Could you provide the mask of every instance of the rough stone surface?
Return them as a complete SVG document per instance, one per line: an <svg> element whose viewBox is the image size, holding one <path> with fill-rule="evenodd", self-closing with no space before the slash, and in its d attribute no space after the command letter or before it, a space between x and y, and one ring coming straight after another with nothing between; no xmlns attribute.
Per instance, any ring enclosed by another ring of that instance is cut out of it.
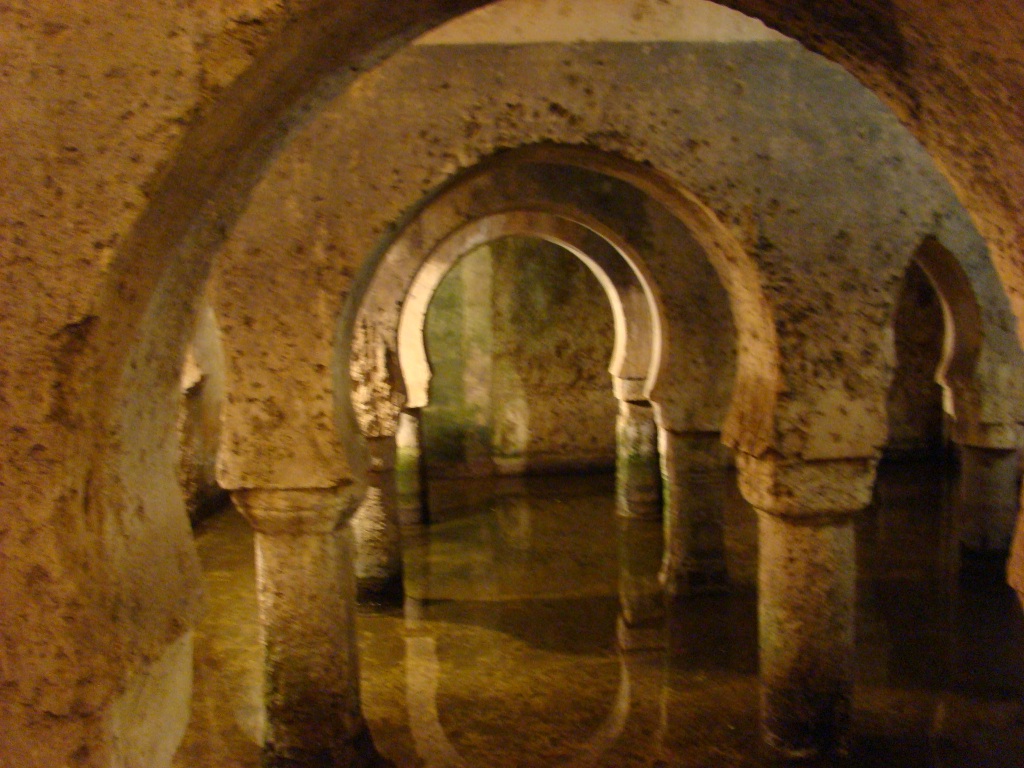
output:
<svg viewBox="0 0 1024 768"><path fill-rule="evenodd" d="M944 321L939 297L923 272L916 264L911 264L906 273L900 299L893 321L896 367L887 400L889 435L886 447L887 454L908 455L933 453L941 449L943 440L943 399L942 390L936 379L943 352Z"/></svg>
<svg viewBox="0 0 1024 768"><path fill-rule="evenodd" d="M396 481L396 450L394 437L376 437L369 441L371 463L367 479L367 490L362 502L351 521L355 545L355 570L358 588L361 594L372 597L401 592L402 566L399 503Z"/></svg>
<svg viewBox="0 0 1024 768"><path fill-rule="evenodd" d="M225 396L224 363L220 347L216 320L210 307L205 304L199 308L192 340L187 351L183 367L181 386L182 391L178 427L180 450L179 473L186 509L193 522L224 503L226 494L216 481L216 460L220 443L221 413Z"/></svg>
<svg viewBox="0 0 1024 768"><path fill-rule="evenodd" d="M612 346L612 314L603 291L589 270L566 250L552 244L533 239L504 238L463 258L440 284L431 302L424 331L431 370L429 407L422 409L427 472L483 474L495 471L494 460L505 466L514 462L527 471L573 470L613 465L614 457L614 402L608 369Z"/></svg>
<svg viewBox="0 0 1024 768"><path fill-rule="evenodd" d="M609 368L614 377L613 390L620 399L656 398L662 420L681 428L719 428L734 381L734 333L727 296L700 245L664 203L615 174L639 171L630 165L608 168L609 158L576 150L543 149L503 156L448 187L416 215L388 247L361 297L357 328L370 314L386 345L397 350L409 404L421 408L428 399L429 365L420 327L426 325L427 302L433 285L439 289L445 269L474 244L513 234L554 240L575 251L598 276L615 317L615 343ZM653 280L668 273L680 281L678 289L662 296ZM380 419L388 418L390 394L380 396ZM541 206L557 213L536 213Z"/></svg>
<svg viewBox="0 0 1024 768"><path fill-rule="evenodd" d="M495 282L506 289L495 293L493 399L491 426L493 451L499 464L521 466L527 470L549 470L612 466L614 453L616 405L607 369L611 351L611 314L606 299L592 274L562 249L543 248L528 262L520 253L523 243L508 239L495 244ZM559 269L558 258L569 263Z"/></svg>
<svg viewBox="0 0 1024 768"><path fill-rule="evenodd" d="M436 23L482 3L475 0L257 2L15 2L0 8L0 81L4 106L0 119L0 257L4 276L0 309L2 426L0 591L5 597L0 662L3 685L1 762L28 766L109 765L111 738L104 713L128 679L162 655L193 620L198 580L174 472L174 417L185 332L211 256L285 136L376 58ZM728 1L848 68L895 109L952 182L989 247L1018 319L1024 316L1024 118L1018 95L1024 88L1024 20L1013 0L937 4L923 0L848 0L836 3ZM304 476L326 487L359 471L355 424L342 421L335 436L312 438L328 403L322 383L332 359L325 341L299 360L285 389L295 400L269 404L260 392L279 349L265 350L229 375L246 385L234 412L241 424L252 415L254 456L263 442L284 445L280 463L240 467L236 479L250 476L285 488ZM295 309L281 290L264 298L274 317L250 318L254 330L236 346L278 330L298 339L286 310ZM503 146L519 116L500 90L475 120ZM609 106L596 131L583 124L577 140L616 150L625 142L612 134L628 116ZM410 190L372 219L378 233L444 173L413 175ZM355 156L366 143L352 141L343 171L365 187L398 183L387 174L363 173ZM694 189L725 221L746 220L744 202L722 208L709 188ZM819 399L839 384L819 355L806 362L822 383ZM329 275L306 308L341 296ZM811 248L810 267L825 265L842 246ZM266 253L251 262L262 278L272 279L277 263ZM1010 578L1024 582L1020 535ZM784 292L790 272L765 274L776 292ZM440 148L448 170L472 160ZM569 73L587 79L603 68L593 62ZM678 153L689 153L683 133L669 126ZM879 323L880 306L868 301L866 323ZM780 110L779 124L803 104L797 99ZM312 380L310 412L297 404ZM366 214L355 204L342 212L356 221ZM342 381L330 393L341 403L348 394ZM306 437L289 443L282 424ZM834 329L809 322L814 337ZM741 164L760 167L749 154Z"/></svg>
<svg viewBox="0 0 1024 768"><path fill-rule="evenodd" d="M651 164L705 203L721 232L749 253L749 264L729 264L723 253L708 252L729 295L736 324L746 330L739 346L738 368L751 384L739 393L746 403L728 431L733 442L813 459L873 454L885 440L884 395L891 371L891 336L885 333L905 267L926 235L935 236L960 253L984 250L951 193L920 150L876 102L840 71L817 62L787 42L745 45L654 44L639 49L616 45L417 47L396 56L366 76L304 126L261 183L224 256L226 264L273 239L283 198L314 226L295 227L283 252L315 253L329 242L336 255L321 269L314 294L288 301L318 307L322 290L333 283L342 294L346 267L376 249L390 226L414 209L423 194L478 160L506 147L539 142L584 143ZM329 365L329 337L309 325L289 344ZM756 410L766 391L778 393L775 421ZM777 338L774 362L750 345L759 333L763 344ZM237 422L229 412L226 427L250 434L249 420ZM778 122L801 125L800 134L779 134ZM373 147L373 151L339 152L339 147ZM698 238L705 250L714 249L709 235ZM751 311L757 302L767 303L759 317ZM828 112L814 107L825 101L836 106ZM850 197L855 189L870 189L873 194ZM238 296L256 297L255 285ZM769 418L767 435L756 422ZM246 274L257 276L247 256Z"/></svg>

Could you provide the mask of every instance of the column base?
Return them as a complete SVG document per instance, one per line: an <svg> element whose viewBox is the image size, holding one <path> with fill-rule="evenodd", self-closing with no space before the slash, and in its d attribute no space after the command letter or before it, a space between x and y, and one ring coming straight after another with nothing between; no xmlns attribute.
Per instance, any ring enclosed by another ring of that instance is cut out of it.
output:
<svg viewBox="0 0 1024 768"><path fill-rule="evenodd" d="M393 768L394 764L378 753L368 729L364 728L361 733L354 737L351 743L339 749L329 750L304 750L295 748L277 751L268 745L264 749L261 758L261 768Z"/></svg>
<svg viewBox="0 0 1024 768"><path fill-rule="evenodd" d="M850 716L852 709L852 698L847 695L823 695L820 701L816 702L802 695L797 702L768 699L762 694L762 710L785 710L795 713L792 719L763 720L761 728L763 751L771 764L780 765L826 766L833 768L847 764L850 758L849 746Z"/></svg>
<svg viewBox="0 0 1024 768"><path fill-rule="evenodd" d="M668 597L682 597L709 594L721 594L729 591L729 581L726 563L718 559L709 561L689 563L672 572L667 566L663 566L658 579Z"/></svg>
<svg viewBox="0 0 1024 768"><path fill-rule="evenodd" d="M385 577L361 577L357 579L357 599L358 603L401 605L404 599L404 583L403 574L399 572Z"/></svg>

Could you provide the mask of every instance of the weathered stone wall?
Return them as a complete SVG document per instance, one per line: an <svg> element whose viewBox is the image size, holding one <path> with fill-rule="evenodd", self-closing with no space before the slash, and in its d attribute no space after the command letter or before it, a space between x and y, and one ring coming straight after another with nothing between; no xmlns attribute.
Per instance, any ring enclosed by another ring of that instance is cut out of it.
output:
<svg viewBox="0 0 1024 768"><path fill-rule="evenodd" d="M490 416L492 404L493 358L493 278L491 246L485 245L464 256L441 282L430 303L424 331L431 370L429 406L422 410L421 433L422 462L436 472L443 466L457 472L460 467L465 474L489 474L491 454Z"/></svg>
<svg viewBox="0 0 1024 768"><path fill-rule="evenodd" d="M492 425L493 452L500 469L534 471L614 466L616 404L608 371L612 345L612 319L608 300L595 278L581 262L557 246L542 244L527 254L524 241L509 239L495 243L495 332Z"/></svg>
<svg viewBox="0 0 1024 768"><path fill-rule="evenodd" d="M471 0L265 2L261 0L172 4L160 1L31 3L15 0L0 8L0 144L0 255L4 276L0 309L1 545L0 591L4 596L0 672L3 678L1 762L18 766L109 765L113 757L159 765L183 716L180 707L155 714L151 732L123 729L115 746L108 715L117 690L144 691L147 669L180 683L183 629L191 622L197 578L173 470L175 408L184 334L210 256L275 150L316 100L305 96L326 82L335 93L378 56L440 20L482 3ZM1024 287L1024 118L1017 95L1024 89L1024 21L1016 3L999 0L937 4L928 0L851 0L826 4L727 0L847 66L891 105L949 175L987 241L1019 317ZM323 485L351 477L347 453L307 440L290 448L334 468L311 479ZM297 460L283 470L240 476L239 482L289 481ZM308 427L305 415L286 403L276 424ZM302 371L323 366L328 355L316 351L295 361ZM253 437L256 448L287 436L270 429ZM1024 591L1024 558L1017 556L1014 582ZM662 5L636 1L627 10L641 15ZM390 221L408 202L382 208L381 221ZM391 182L373 175L360 177L363 185ZM705 203L728 215L708 189ZM254 267L272 274L272 259ZM398 197L414 201L419 189Z"/></svg>
<svg viewBox="0 0 1024 768"><path fill-rule="evenodd" d="M456 473L529 472L613 467L615 456L615 402L608 367L612 346L612 318L607 298L592 274L578 259L559 247L536 239L504 238L463 257L437 289L427 317L427 346L432 370L430 406L423 410L424 459L429 472Z"/></svg>
<svg viewBox="0 0 1024 768"><path fill-rule="evenodd" d="M248 304L269 271L281 283L289 270L295 278L288 304L323 308L331 289L342 295L346 269L380 247L381 236L430 190L464 166L505 147L545 141L588 144L654 165L700 198L749 253L762 282L780 344L781 381L765 384L785 393L768 441L787 454L813 458L872 454L885 441L885 399L891 368L891 337L887 332L905 268L924 235L933 234L964 258L984 260L984 247L951 193L918 147L874 100L845 75L786 42L719 45L681 43L640 45L420 46L397 55L359 80L358 86L329 105L302 129L258 188L222 259L240 302L225 311L244 350L243 336L259 333L261 348L278 335L246 329L240 319L258 312ZM288 345L326 368L330 363L329 336L308 323ZM228 410L228 429L238 428L238 438L255 439L254 424L273 423L266 415L254 421L250 399ZM270 351L239 357L240 365L264 365ZM242 457L231 478L238 483L249 472ZM669 287L678 279L668 270L655 280ZM254 254L273 262L254 270ZM300 267L312 253L317 270Z"/></svg>

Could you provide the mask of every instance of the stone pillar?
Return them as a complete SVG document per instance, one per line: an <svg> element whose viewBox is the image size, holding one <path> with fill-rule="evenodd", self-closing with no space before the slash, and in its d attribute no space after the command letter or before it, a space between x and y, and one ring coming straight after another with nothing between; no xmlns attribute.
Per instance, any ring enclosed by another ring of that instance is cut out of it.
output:
<svg viewBox="0 0 1024 768"><path fill-rule="evenodd" d="M659 433L664 514L664 556L660 578L669 596L724 588L727 581L724 547L723 507L725 500L728 454L717 432L675 432L662 428Z"/></svg>
<svg viewBox="0 0 1024 768"><path fill-rule="evenodd" d="M421 444L421 421L419 409L402 411L399 415L395 443L396 451L395 476L399 525L403 526L425 524L428 517L424 494L425 486L422 475Z"/></svg>
<svg viewBox="0 0 1024 768"><path fill-rule="evenodd" d="M759 621L762 725L766 743L788 757L802 757L846 750L852 702L854 644L855 551L852 513L835 517L785 518L758 509L760 554L759 569Z"/></svg>
<svg viewBox="0 0 1024 768"><path fill-rule="evenodd" d="M652 407L647 403L620 400L616 426L616 478L617 512L624 517L655 519L661 517L661 477L658 454L658 434Z"/></svg>
<svg viewBox="0 0 1024 768"><path fill-rule="evenodd" d="M356 552L355 569L360 597L374 599L392 595L400 597L402 586L402 557L395 466L395 437L374 437L367 440L370 457L370 465L367 475L367 492L351 523L355 539Z"/></svg>
<svg viewBox="0 0 1024 768"><path fill-rule="evenodd" d="M762 736L772 754L787 759L805 759L845 754L848 749L854 674L854 617L856 574L854 516L870 502L876 460L867 458L784 464L781 459L760 459L739 455L741 491L757 512L759 520L759 630Z"/></svg>
<svg viewBox="0 0 1024 768"><path fill-rule="evenodd" d="M960 444L957 447L960 463L955 499L959 536L963 549L978 554L989 552L1007 553L1012 541L1019 503L1019 459L1016 449L989 448Z"/></svg>
<svg viewBox="0 0 1024 768"><path fill-rule="evenodd" d="M234 503L255 529L257 591L262 645L264 649L264 696L266 720L262 764L267 768L320 768L324 766L369 766L375 750L361 712L355 622L356 613L352 531L347 523L356 502L351 489L297 489L283 490L243 489L232 492Z"/></svg>

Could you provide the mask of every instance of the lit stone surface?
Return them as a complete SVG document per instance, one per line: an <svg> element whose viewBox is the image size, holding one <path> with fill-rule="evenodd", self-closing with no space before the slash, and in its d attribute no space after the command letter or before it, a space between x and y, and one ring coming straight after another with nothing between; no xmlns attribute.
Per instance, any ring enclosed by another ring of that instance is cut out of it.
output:
<svg viewBox="0 0 1024 768"><path fill-rule="evenodd" d="M240 254L227 302L232 309L226 367L233 387L225 477L232 487L330 487L362 476L344 382L335 385L338 307L369 248L423 193L477 157L463 142L467 132L495 130L476 147L484 151L555 136L555 131L515 133L526 117L496 89L446 145L416 145L414 131L400 138L413 154L434 153L435 175L403 163L412 180L360 166L374 144L355 140L296 164L288 148L340 90L373 92L361 74L412 38L482 0L295 0L229 0L33 3L17 0L0 8L0 141L0 259L3 275L0 309L0 510L0 583L5 620L0 626L1 764L108 766L133 727L112 717L120 693L159 676L162 663L198 619L198 571L176 477L175 417L183 352L211 262L249 204L259 180L291 167L301 193L315 167L340 157L338 178L352 178L360 193L333 198L344 221L367 222L368 242L341 255L322 210L304 207L300 194L275 200L262 219L271 230L285 224L290 236L257 238L256 249ZM936 3L930 0L838 0L832 3L726 0L844 66L892 107L948 177L988 246L1016 316L997 313L1009 339L1024 306L1024 119L1017 96L1024 91L1024 20L1014 2ZM876 450L883 436L880 406L864 426L865 409L849 409L837 442L827 427L844 406L844 387L859 395L864 358L819 345L861 310L874 317L865 332L884 322L892 299L870 295L833 319L805 325L810 345L785 346L782 357L791 367L781 388L773 376L756 377L741 393L747 404L780 395L780 413L744 411L732 426L740 436L778 437L789 460L811 445L819 459L836 458L845 433ZM670 128L659 154L652 145L660 130L622 77L609 89L637 108L582 110L578 113L538 112L554 123L584 116L573 142L618 152L666 170L674 157L703 154ZM770 193L727 204L729 186L692 185L728 228L778 243ZM828 291L795 298L789 271L759 270L783 311L770 316L800 332L804 308L837 309ZM825 237L808 264L832 275L848 241ZM363 191L408 183L390 206L357 206ZM836 168L800 147L792 155L828 180ZM148 695L141 714L168 704L168 723L178 716L177 698ZM1020 381L1013 369L990 359L988 381ZM1020 536L1010 575L1018 587L1024 578ZM574 70L580 84L596 79L597 63ZM434 115L464 116L430 95ZM653 70L660 86L695 83ZM796 99L779 111L778 127L801 108ZM797 241L828 231L793 227ZM1004 449L1013 431L994 419ZM874 254L876 227L867 224L867 249ZM761 168L757 156L739 159L741 168ZM984 310L995 306L996 294L982 290ZM851 348L868 350L867 338L853 338ZM341 109L330 118L345 122L354 113ZM870 386L883 389L885 375L872 375ZM378 110L374 130L391 124ZM785 217L792 199L776 199ZM257 288L237 275L248 269Z"/></svg>
<svg viewBox="0 0 1024 768"><path fill-rule="evenodd" d="M673 40L729 43L759 41L778 41L784 38L758 21L715 4L691 0L678 0L674 2L650 2L646 0L625 0L618 2L600 2L584 5L566 0L503 0L467 14L417 39L418 44L429 45L471 43L505 43L572 42L602 40L638 42Z"/></svg>

